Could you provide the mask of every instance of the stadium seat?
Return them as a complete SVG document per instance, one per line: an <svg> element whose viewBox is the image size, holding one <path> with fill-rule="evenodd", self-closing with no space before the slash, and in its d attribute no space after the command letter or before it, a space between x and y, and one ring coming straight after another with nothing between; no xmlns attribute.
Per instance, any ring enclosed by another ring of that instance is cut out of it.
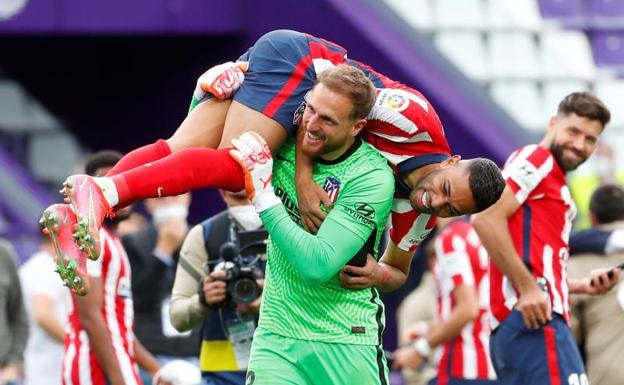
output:
<svg viewBox="0 0 624 385"><path fill-rule="evenodd" d="M609 70L622 77L624 77L624 32L600 32L599 31L591 33L591 43L596 63L599 68L603 68Z"/></svg>
<svg viewBox="0 0 624 385"><path fill-rule="evenodd" d="M549 19L568 27L577 27L575 28L583 27L585 23L584 7L583 0L540 0L539 3L541 14L545 19Z"/></svg>
<svg viewBox="0 0 624 385"><path fill-rule="evenodd" d="M60 128L60 123L37 101L27 95L22 87L16 82L12 80L0 80L0 121L0 130L15 132L36 131L41 130L56 129Z"/></svg>
<svg viewBox="0 0 624 385"><path fill-rule="evenodd" d="M490 29L517 29L531 31L537 31L541 29L542 25L542 19L540 14L537 0L515 0L511 1L505 0L488 0L486 3Z"/></svg>
<svg viewBox="0 0 624 385"><path fill-rule="evenodd" d="M485 16L485 10L481 0L438 0L434 2L435 27L441 29L482 29L487 28L487 19Z"/></svg>
<svg viewBox="0 0 624 385"><path fill-rule="evenodd" d="M39 131L44 130L55 130L62 129L63 126L55 116L51 114L48 110L37 101L31 99L28 108L28 115L30 118L30 129Z"/></svg>
<svg viewBox="0 0 624 385"><path fill-rule="evenodd" d="M576 31L554 30L549 30L542 33L541 38L541 52L542 66L545 78L562 78L590 80L594 79L596 75L596 70L590 43L588 38L584 33Z"/></svg>
<svg viewBox="0 0 624 385"><path fill-rule="evenodd" d="M542 95L539 91L537 82L533 81L505 81L494 82L490 88L490 93L494 100L498 102L519 124L529 129L537 131L541 131L545 129L547 122L547 115L543 109Z"/></svg>
<svg viewBox="0 0 624 385"><path fill-rule="evenodd" d="M579 80L550 80L544 81L542 89L544 110L546 115L554 116L556 114L559 104L564 97L573 92L584 91L590 91L590 84L591 83Z"/></svg>
<svg viewBox="0 0 624 385"><path fill-rule="evenodd" d="M28 128L28 122L26 114L26 99L22 87L17 83L11 80L0 80L0 107L0 130L9 131L16 131L23 130Z"/></svg>
<svg viewBox="0 0 624 385"><path fill-rule="evenodd" d="M488 46L489 50L492 70L492 77L500 79L536 79L540 77L540 64L538 58L538 48L533 34L521 31L494 31L489 34L489 42Z"/></svg>
<svg viewBox="0 0 624 385"><path fill-rule="evenodd" d="M595 83L595 93L607 106L611 112L611 121L609 124L611 130L619 129L617 131L624 130L624 80L602 80Z"/></svg>
<svg viewBox="0 0 624 385"><path fill-rule="evenodd" d="M385 0L386 4L392 9L408 23L413 27L419 30L431 30L433 27L433 21L431 0Z"/></svg>
<svg viewBox="0 0 624 385"><path fill-rule="evenodd" d="M624 1L618 0L588 0L587 11L589 16L589 20L593 28L602 29L624 29Z"/></svg>
<svg viewBox="0 0 624 385"><path fill-rule="evenodd" d="M64 180L67 176L68 171L74 171L82 156L79 145L76 141L75 137L65 131L57 130L37 133L32 136L29 142L28 155L28 162L30 170L34 177L41 181L57 184Z"/></svg>
<svg viewBox="0 0 624 385"><path fill-rule="evenodd" d="M477 31L444 31L436 34L434 38L434 44L449 60L455 64L457 68L473 79L480 81L484 81L489 79L490 73L489 64L486 55L484 37L482 33Z"/></svg>

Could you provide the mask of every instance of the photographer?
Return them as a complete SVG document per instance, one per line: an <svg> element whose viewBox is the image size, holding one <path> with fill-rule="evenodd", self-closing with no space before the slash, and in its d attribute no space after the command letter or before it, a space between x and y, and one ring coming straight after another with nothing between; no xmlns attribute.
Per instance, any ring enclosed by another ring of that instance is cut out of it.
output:
<svg viewBox="0 0 624 385"><path fill-rule="evenodd" d="M221 195L228 208L191 229L182 247L171 298L171 320L174 327L180 331L188 330L202 322L202 339L200 355L200 368L202 372L203 385L245 385L245 374L253 334L257 321L265 260L263 251L266 233L257 231L262 225L259 217L250 204L244 191L237 193L221 191ZM252 244L263 244L259 247L247 247Z"/></svg>

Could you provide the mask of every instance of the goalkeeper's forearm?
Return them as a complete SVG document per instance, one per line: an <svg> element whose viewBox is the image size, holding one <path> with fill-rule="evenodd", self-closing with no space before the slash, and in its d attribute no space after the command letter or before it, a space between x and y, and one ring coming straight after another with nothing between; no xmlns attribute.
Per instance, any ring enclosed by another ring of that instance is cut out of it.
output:
<svg viewBox="0 0 624 385"><path fill-rule="evenodd" d="M263 210L260 215L271 238L296 270L300 273L304 280L312 284L321 284L337 273L357 252L363 245L365 241L329 217L325 221L318 234L312 235L293 223L282 204Z"/></svg>

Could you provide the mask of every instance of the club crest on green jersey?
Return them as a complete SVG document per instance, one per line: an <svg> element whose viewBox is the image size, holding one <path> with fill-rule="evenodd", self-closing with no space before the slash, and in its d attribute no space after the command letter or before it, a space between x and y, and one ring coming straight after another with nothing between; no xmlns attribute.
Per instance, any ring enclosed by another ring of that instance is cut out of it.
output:
<svg viewBox="0 0 624 385"><path fill-rule="evenodd" d="M327 177L323 186L323 190L327 193L329 197L332 202L336 202L340 190L341 184L341 182L335 178L331 177Z"/></svg>

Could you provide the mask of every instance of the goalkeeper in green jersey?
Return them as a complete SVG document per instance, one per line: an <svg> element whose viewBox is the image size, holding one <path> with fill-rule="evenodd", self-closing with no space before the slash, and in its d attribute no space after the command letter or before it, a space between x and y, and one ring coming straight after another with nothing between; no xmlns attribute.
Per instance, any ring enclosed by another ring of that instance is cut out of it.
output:
<svg viewBox="0 0 624 385"><path fill-rule="evenodd" d="M341 288L339 271L355 256L378 255L379 242L390 211L394 186L392 171L380 154L356 136L366 123L365 119L375 99L375 89L369 79L359 70L349 66L340 66L322 72L308 97L303 119L303 136L299 142L305 152L318 154L313 171L313 180L323 186L335 203L315 236L303 229L298 211L295 184L295 142L287 142L277 153L275 163L265 141L260 135L250 132L233 141L234 147L232 154L241 164L246 173L246 190L270 234L265 282L259 325L254 337L247 377L247 385L311 384L388 384L387 368L381 345L384 322L384 309L375 286L358 291Z"/></svg>

